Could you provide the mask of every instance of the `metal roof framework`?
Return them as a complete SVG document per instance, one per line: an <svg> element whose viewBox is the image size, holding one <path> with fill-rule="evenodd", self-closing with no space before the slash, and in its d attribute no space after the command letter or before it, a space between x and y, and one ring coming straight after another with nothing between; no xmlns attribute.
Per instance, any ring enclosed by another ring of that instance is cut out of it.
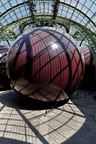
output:
<svg viewBox="0 0 96 144"><path fill-rule="evenodd" d="M77 42L79 42L79 46L85 43L88 43L93 49L94 53L96 53L96 0L0 0L0 43L11 46L16 38L20 35L25 31L39 26L52 26L57 27L62 29L74 37Z"/></svg>

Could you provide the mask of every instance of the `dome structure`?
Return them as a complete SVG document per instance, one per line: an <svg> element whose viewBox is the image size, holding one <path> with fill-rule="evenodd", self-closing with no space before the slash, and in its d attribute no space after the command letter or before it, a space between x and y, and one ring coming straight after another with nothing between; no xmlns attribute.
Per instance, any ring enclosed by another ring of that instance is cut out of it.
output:
<svg viewBox="0 0 96 144"><path fill-rule="evenodd" d="M42 101L58 101L62 99L63 101L64 97L62 95L62 91L65 91L68 95L72 94L79 84L83 75L83 64L81 55L78 48L77 44L73 38L71 36L64 32L52 27L40 27L33 29L31 32L23 34L20 38L17 39L9 51L7 60L8 64L9 74L13 89L18 93L31 98Z"/></svg>
<svg viewBox="0 0 96 144"><path fill-rule="evenodd" d="M94 0L47 0L8 0L10 1L5 0L1 0L0 3L0 39L1 43L6 44L9 46L11 46L16 38L20 35L25 31L34 27L46 26L57 27L64 30L65 31L74 37L75 40L81 45L86 43L92 47L94 48L92 49L96 48L96 1Z"/></svg>

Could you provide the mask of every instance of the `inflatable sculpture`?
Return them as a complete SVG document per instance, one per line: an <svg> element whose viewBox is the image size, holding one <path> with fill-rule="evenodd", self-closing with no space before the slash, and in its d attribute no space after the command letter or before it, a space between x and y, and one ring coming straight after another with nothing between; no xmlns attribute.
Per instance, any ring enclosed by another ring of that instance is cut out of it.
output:
<svg viewBox="0 0 96 144"><path fill-rule="evenodd" d="M81 81L83 74L84 68L83 70L83 65L82 58L77 45L75 41L71 36L66 33L55 28L47 27L37 27L39 28L34 28L31 32L21 35L15 42L11 48L8 53L7 60L8 69L9 73L9 77L12 85L12 88L20 95L27 97L29 97L36 100L45 101L59 101L63 99L66 92L69 95L73 93L78 87Z"/></svg>
<svg viewBox="0 0 96 144"><path fill-rule="evenodd" d="M95 76L95 65L93 52L91 48L89 47L91 46L85 45L84 45L80 47L81 53L83 54L85 63L85 68L84 75L82 83L80 87L80 89L91 90L96 89L95 87L96 83Z"/></svg>
<svg viewBox="0 0 96 144"><path fill-rule="evenodd" d="M6 69L6 56L9 48L8 47L4 45L0 45L0 90L6 90L11 89L10 84L10 82L7 76Z"/></svg>

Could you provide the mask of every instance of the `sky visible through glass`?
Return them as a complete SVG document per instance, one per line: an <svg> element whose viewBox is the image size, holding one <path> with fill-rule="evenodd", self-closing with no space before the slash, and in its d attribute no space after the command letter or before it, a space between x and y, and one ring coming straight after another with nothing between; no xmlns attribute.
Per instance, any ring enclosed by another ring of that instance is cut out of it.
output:
<svg viewBox="0 0 96 144"><path fill-rule="evenodd" d="M58 9L57 16L66 17L64 18L69 19L76 22L77 23L81 24L81 25L86 27L90 29L91 31L96 32L96 0L60 0L58 7ZM0 29L5 26L9 24L22 18L31 16L30 10L29 7L28 0L0 0ZM35 7L36 13L36 15L42 14L43 13L51 15L53 11L53 0L34 0L35 4L34 9ZM6 40L5 43L7 44ZM16 27L15 29L17 30ZM2 42L4 42L3 40Z"/></svg>

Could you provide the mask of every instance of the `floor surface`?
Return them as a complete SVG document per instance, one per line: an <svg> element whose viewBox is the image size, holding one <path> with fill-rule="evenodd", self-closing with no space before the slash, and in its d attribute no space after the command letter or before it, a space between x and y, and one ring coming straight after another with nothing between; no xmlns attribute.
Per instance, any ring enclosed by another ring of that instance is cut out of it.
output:
<svg viewBox="0 0 96 144"><path fill-rule="evenodd" d="M24 104L23 100L14 92L13 91L7 92L9 91L4 92L6 91L0 93L0 144L96 144L96 100L93 99L94 94L93 93L91 94L87 92L79 92L75 93L71 100L68 101L68 103L53 109L48 108L46 113L46 109L43 109L35 108L39 106L38 105L34 107L30 106L28 106L28 103Z"/></svg>

